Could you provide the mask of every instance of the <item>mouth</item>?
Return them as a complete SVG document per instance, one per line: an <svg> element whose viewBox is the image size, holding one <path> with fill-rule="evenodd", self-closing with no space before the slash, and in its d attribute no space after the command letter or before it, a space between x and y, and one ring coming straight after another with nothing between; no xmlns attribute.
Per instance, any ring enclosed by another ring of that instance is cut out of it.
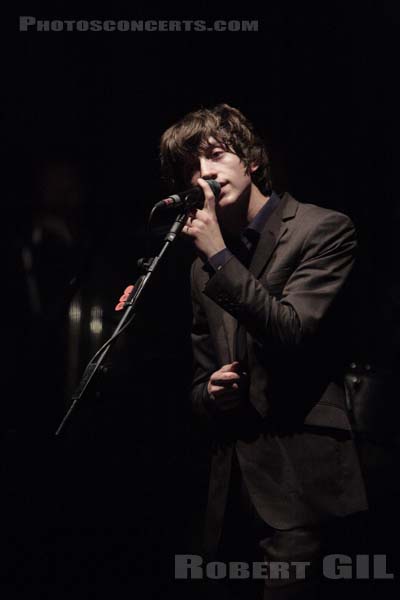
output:
<svg viewBox="0 0 400 600"><path fill-rule="evenodd" d="M220 197L224 194L226 186L228 185L227 182L223 183L220 182L220 192L219 197Z"/></svg>

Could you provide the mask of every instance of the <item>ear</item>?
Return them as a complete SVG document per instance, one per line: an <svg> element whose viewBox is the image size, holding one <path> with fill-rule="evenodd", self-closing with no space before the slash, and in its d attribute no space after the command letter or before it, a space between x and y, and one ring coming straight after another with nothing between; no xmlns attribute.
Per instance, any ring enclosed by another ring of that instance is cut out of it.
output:
<svg viewBox="0 0 400 600"><path fill-rule="evenodd" d="M250 173L254 173L259 167L259 165L255 163L251 163L249 168L250 172Z"/></svg>

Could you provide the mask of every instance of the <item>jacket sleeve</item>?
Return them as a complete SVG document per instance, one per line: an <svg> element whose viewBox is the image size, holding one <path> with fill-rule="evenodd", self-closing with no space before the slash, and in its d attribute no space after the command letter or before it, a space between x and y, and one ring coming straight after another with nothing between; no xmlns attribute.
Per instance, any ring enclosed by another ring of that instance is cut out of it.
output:
<svg viewBox="0 0 400 600"><path fill-rule="evenodd" d="M216 355L209 329L207 318L199 298L199 292L197 288L194 275L195 263L193 263L191 271L191 286L193 318L192 325L192 346L194 367L194 371L192 387L192 404L194 413L198 416L208 420L212 417L213 409L208 394L207 387L210 376L214 372L221 366L216 363Z"/></svg>
<svg viewBox="0 0 400 600"><path fill-rule="evenodd" d="M356 236L354 227L350 219L341 213L327 211L305 234L297 260L279 299L273 297L265 286L260 283L234 256L208 281L205 290L206 295L237 319L254 338L261 343L271 343L281 348L293 348L301 346L315 335L329 312L336 297L342 288L353 266L356 247Z"/></svg>

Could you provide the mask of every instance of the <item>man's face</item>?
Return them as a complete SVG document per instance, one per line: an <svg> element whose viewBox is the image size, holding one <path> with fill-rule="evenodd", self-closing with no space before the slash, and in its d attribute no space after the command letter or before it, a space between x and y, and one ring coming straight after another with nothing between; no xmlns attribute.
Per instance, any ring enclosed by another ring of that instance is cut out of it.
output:
<svg viewBox="0 0 400 600"><path fill-rule="evenodd" d="M190 183L195 186L199 177L206 177L214 179L219 182L221 186L221 190L217 205L219 210L236 203L240 199L245 197L250 193L251 183L251 178L250 173L246 172L246 167L237 155L225 149L211 136L208 141L209 145L206 150L199 155L197 163L190 171Z"/></svg>

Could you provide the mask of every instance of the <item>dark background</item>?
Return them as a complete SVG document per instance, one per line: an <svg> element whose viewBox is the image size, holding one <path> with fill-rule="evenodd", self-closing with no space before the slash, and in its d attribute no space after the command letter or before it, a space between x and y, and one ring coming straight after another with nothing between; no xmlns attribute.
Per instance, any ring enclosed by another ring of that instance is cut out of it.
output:
<svg viewBox="0 0 400 600"><path fill-rule="evenodd" d="M23 7L2 19L2 157L3 237L6 243L4 377L1 417L2 544L7 557L2 566L3 584L93 584L111 580L136 585L140 575L150 593L178 595L172 581L173 554L197 551L207 480L207 446L191 420L187 397L191 371L188 273L194 251L181 239L163 264L135 324L123 335L107 359L107 371L98 378L61 437L53 436L88 359L113 330L119 319L113 309L124 287L138 277L137 259L160 248L164 224L157 222L150 238L145 234L150 207L165 194L159 171L158 145L161 132L190 110L224 101L243 110L265 139L270 153L275 190L289 190L297 199L347 212L357 225L360 249L354 294L353 371L360 376L373 416L358 437L371 497L370 551L389 554L392 569L396 567L398 422L396 409L398 367L400 284L397 263L397 231L400 219L395 172L398 127L397 48L399 18L392 5L365 3L360 11L337 3L318 7L273 3L261 9L210 9L205 5L184 12L138 7L79 10ZM259 19L259 32L78 33L18 32L18 14L40 18L209 19Z"/></svg>

